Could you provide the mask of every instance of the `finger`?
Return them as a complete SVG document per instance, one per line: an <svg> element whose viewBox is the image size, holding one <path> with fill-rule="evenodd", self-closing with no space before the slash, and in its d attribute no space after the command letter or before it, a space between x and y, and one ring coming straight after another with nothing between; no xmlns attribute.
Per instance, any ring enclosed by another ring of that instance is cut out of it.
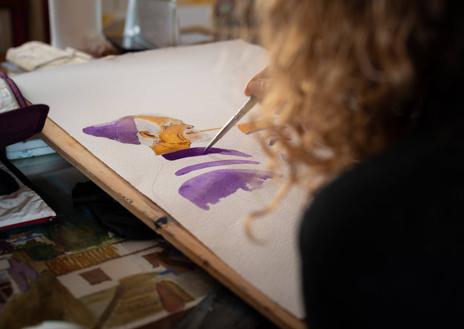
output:
<svg viewBox="0 0 464 329"><path fill-rule="evenodd" d="M268 68L266 67L252 78L247 84L244 91L244 94L248 96L263 97L261 96L265 93L258 89L262 88L262 83L257 81L264 79L268 79L269 77Z"/></svg>
<svg viewBox="0 0 464 329"><path fill-rule="evenodd" d="M264 97L269 87L269 83L270 83L269 79L257 79L259 80L254 80L250 81L246 87L244 92L246 96L253 96L257 98L258 100L262 100Z"/></svg>
<svg viewBox="0 0 464 329"><path fill-rule="evenodd" d="M269 74L267 66L266 68L265 68L257 74L250 80L253 80L264 79L269 78Z"/></svg>

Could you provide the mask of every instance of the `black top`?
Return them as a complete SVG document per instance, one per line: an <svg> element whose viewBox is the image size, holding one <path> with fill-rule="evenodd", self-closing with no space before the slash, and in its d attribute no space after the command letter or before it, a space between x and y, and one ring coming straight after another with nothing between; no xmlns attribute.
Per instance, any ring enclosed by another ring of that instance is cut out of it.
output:
<svg viewBox="0 0 464 329"><path fill-rule="evenodd" d="M301 229L301 245L304 291L309 328L314 329L325 328L464 328L464 139L463 134L464 124L456 124L454 129L449 127L440 133L417 133L401 142L384 154L368 160L342 175L320 191L307 211Z"/></svg>

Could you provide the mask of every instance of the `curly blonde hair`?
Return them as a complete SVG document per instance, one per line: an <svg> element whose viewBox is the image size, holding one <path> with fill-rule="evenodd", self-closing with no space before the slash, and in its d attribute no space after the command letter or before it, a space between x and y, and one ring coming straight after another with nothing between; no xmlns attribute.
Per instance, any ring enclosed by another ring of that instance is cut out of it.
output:
<svg viewBox="0 0 464 329"><path fill-rule="evenodd" d="M304 184L312 191L354 164L385 150L412 128L421 111L422 96L426 91L422 83L428 67L444 58L432 49L443 41L441 37L448 27L443 26L450 13L453 1L422 0L263 0L258 5L262 27L262 43L268 51L270 59L268 71L271 78L271 85L263 106L270 127L269 134L281 136L279 150L263 145L276 165L278 153L284 153L290 172L290 180L287 186L297 182ZM282 126L288 127L295 138L288 140L288 129L283 131ZM272 115L275 111L280 112L276 123Z"/></svg>

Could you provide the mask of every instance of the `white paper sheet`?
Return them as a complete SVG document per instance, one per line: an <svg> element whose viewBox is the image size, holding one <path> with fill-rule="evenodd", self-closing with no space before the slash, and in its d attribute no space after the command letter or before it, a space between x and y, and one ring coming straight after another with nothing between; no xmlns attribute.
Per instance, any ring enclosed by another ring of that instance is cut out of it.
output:
<svg viewBox="0 0 464 329"><path fill-rule="evenodd" d="M266 65L265 52L260 48L241 41L233 41L207 45L143 52L71 67L65 67L44 72L37 72L19 76L15 79L26 97L34 103L47 103L50 107L50 117L96 156L141 192L158 204L229 265L278 304L300 318L304 317L301 299L301 290L297 234L301 209L306 202L304 192L293 190L277 210L270 215L259 220L252 226L257 237L265 240L266 244L256 244L247 238L244 231L243 220L250 211L260 209L269 203L279 186L275 180L266 180L261 188L251 192L240 190L210 207L208 211L202 209L180 195L178 189L187 179L223 167L204 169L179 176L173 174L180 168L209 160L238 158L219 154L169 161L157 155L147 146L126 144L104 138L87 135L81 131L84 127L115 120L128 115L156 113L179 119L200 129L221 127L246 100L243 91L246 81ZM220 143L220 148L228 148L251 154L250 160L259 161L259 165L246 164L230 166L226 168L259 169L266 170L264 157L254 136L245 135L235 128Z"/></svg>
<svg viewBox="0 0 464 329"><path fill-rule="evenodd" d="M18 190L8 195L4 195L0 196L0 227L3 228L10 226L25 224L29 222L51 220L56 217L56 213L52 210L38 194L25 185L5 166L0 161L0 170L4 170L11 176L12 176L19 186Z"/></svg>

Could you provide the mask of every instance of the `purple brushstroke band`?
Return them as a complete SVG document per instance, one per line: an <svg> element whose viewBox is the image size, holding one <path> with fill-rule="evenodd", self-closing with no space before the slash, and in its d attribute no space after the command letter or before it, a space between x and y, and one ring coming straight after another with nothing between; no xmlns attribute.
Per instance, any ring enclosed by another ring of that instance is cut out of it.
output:
<svg viewBox="0 0 464 329"><path fill-rule="evenodd" d="M210 148L205 151L203 147L196 147L165 154L162 156L169 161L173 161L185 158L207 155L208 154L218 154L236 156L249 158L253 156L239 151L234 150L217 148Z"/></svg>
<svg viewBox="0 0 464 329"><path fill-rule="evenodd" d="M257 170L235 169L221 169L202 174L194 177L188 180L182 184L179 189L179 194L190 201L198 207L205 210L209 210L211 205L217 204L220 200L227 197L240 189L250 192L261 187L266 180L270 179L274 176L272 172Z"/></svg>
<svg viewBox="0 0 464 329"><path fill-rule="evenodd" d="M257 161L245 160L219 160L217 161L205 162L185 167L177 171L176 171L175 175L177 176L181 176L190 173L190 172L206 168L212 167L229 165L242 164L259 164L259 162Z"/></svg>

